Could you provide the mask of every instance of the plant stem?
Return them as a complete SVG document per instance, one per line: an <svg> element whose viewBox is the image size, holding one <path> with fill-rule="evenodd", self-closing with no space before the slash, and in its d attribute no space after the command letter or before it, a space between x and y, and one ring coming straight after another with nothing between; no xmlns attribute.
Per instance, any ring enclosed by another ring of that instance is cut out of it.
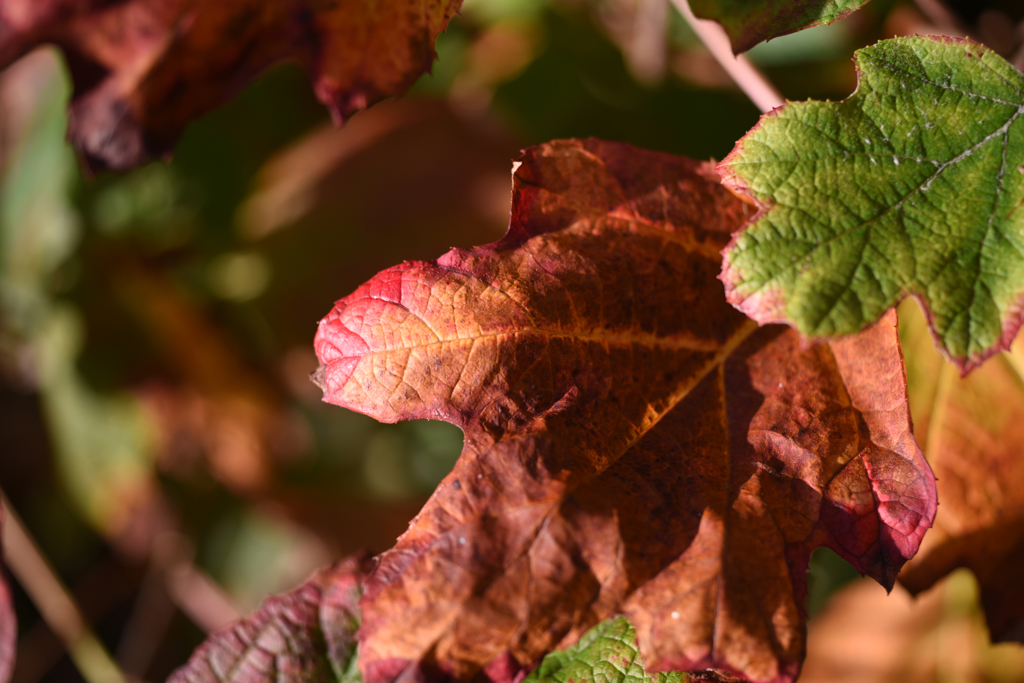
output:
<svg viewBox="0 0 1024 683"><path fill-rule="evenodd" d="M942 0L916 0L916 5L927 18L939 29L947 35L965 36L969 33L968 29L946 5Z"/></svg>
<svg viewBox="0 0 1024 683"><path fill-rule="evenodd" d="M713 21L698 19L691 10L687 0L671 0L675 6L709 51L751 101L764 113L785 104L784 98L764 75L745 55L734 55L729 39L722 27Z"/></svg>
<svg viewBox="0 0 1024 683"><path fill-rule="evenodd" d="M87 625L76 603L45 558L4 495L0 492L0 502L3 508L3 548L7 566L37 607L44 621L63 643L76 667L88 683L125 683L125 677L104 646Z"/></svg>
<svg viewBox="0 0 1024 683"><path fill-rule="evenodd" d="M164 573L164 586L175 606L197 626L209 634L220 630L241 618L242 614L225 590L208 575L190 562L191 548L185 549L190 544L185 537L176 534L164 540L167 544L176 546L173 557L165 560Z"/></svg>

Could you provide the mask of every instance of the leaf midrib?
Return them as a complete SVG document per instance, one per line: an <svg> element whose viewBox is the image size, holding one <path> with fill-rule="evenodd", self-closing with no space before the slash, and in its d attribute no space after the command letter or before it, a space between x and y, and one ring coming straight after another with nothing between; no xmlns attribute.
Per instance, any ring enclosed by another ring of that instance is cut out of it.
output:
<svg viewBox="0 0 1024 683"><path fill-rule="evenodd" d="M695 338L686 339L686 335L661 336L651 333L619 334L582 333L565 330L537 328L532 326L468 336L460 336L416 344L403 345L340 357L331 362L349 358L369 358L408 351L422 350L440 346L490 339L512 338L523 335L530 335L551 339L571 339L586 343L597 343L619 346L644 346L650 348L707 353L712 353L722 348L731 337L722 342L711 340L705 341ZM363 338L346 326L349 332Z"/></svg>

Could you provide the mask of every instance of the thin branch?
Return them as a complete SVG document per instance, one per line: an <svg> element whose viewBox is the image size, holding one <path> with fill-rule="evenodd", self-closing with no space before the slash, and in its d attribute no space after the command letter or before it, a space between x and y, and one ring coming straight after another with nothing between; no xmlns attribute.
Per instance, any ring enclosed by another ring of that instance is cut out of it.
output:
<svg viewBox="0 0 1024 683"><path fill-rule="evenodd" d="M4 495L0 491L0 502L3 508L3 546L6 565L35 604L45 622L63 643L76 667L88 683L126 683L125 677L103 645L87 625L76 603L44 557Z"/></svg>
<svg viewBox="0 0 1024 683"><path fill-rule="evenodd" d="M222 629L241 617L241 612L224 589L209 576L190 561L192 553L191 545L185 537L177 534L168 538L166 542L173 551L167 551L169 555L165 558L164 575L165 587L172 601L193 623L208 633L213 633Z"/></svg>
<svg viewBox="0 0 1024 683"><path fill-rule="evenodd" d="M712 55L754 104L764 113L785 104L785 100L763 73L744 55L734 55L729 39L722 27L714 21L698 19L691 10L687 0L672 0L672 2L704 44Z"/></svg>
<svg viewBox="0 0 1024 683"><path fill-rule="evenodd" d="M136 680L143 680L152 660L164 638L176 613L176 609L164 586L163 568L152 562L135 599L132 612L122 632L122 636L116 650L117 661L126 675Z"/></svg>
<svg viewBox="0 0 1024 683"><path fill-rule="evenodd" d="M959 36L966 36L969 32L968 28L946 5L942 0L916 0L916 4L923 14L939 29L948 35Z"/></svg>

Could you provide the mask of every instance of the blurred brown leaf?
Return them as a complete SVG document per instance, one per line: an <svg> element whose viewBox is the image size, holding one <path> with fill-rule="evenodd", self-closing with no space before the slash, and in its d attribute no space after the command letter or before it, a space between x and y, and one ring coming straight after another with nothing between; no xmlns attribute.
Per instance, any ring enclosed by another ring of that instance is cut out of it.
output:
<svg viewBox="0 0 1024 683"><path fill-rule="evenodd" d="M329 107L337 122L381 99L405 91L420 75L428 71L435 56L433 42L460 5L459 0L389 0L356 6L328 0L283 0L275 2L248 0L128 0L113 3L106 0L7 0L0 4L0 66L5 66L41 43L54 43L64 51L76 87L70 110L69 136L87 165L94 169L124 170L170 151L187 123L226 101L263 70L283 60L296 60L310 73L318 98Z"/></svg>
<svg viewBox="0 0 1024 683"><path fill-rule="evenodd" d="M982 616L977 609L977 586L967 573L956 573L913 600L899 584L888 596L882 587L870 581L857 581L833 596L825 610L811 622L808 637L808 654L799 683L939 683L945 681L1016 683L1024 681L1024 651L1014 646L989 644Z"/></svg>
<svg viewBox="0 0 1024 683"><path fill-rule="evenodd" d="M500 123L489 117L460 117L443 101L411 96L378 104L341 129L322 129L300 139L270 160L259 174L253 193L236 214L244 237L262 238L256 245L268 259L274 276L266 292L253 303L266 318L280 347L310 349L310 333L340 292L349 291L391 264L405 260L429 258L454 245L465 246L498 239L508 226L511 189L509 159L521 147ZM301 381L314 389L307 379L316 359Z"/></svg>
<svg viewBox="0 0 1024 683"><path fill-rule="evenodd" d="M388 548L400 534L408 528L409 520L413 518L422 506L423 499L413 500L383 501L362 499L346 500L334 492L319 492L306 489L300 491L279 488L266 495L286 518L311 531L340 553L348 553L364 550L379 552Z"/></svg>
<svg viewBox="0 0 1024 683"><path fill-rule="evenodd" d="M243 235L250 239L260 239L296 221L315 207L322 182L347 159L373 146L391 133L415 124L436 114L435 107L411 106L405 101L383 103L371 112L354 120L343 129L327 127L320 128L285 148L265 163L259 172L253 192L238 209L238 222Z"/></svg>
<svg viewBox="0 0 1024 683"><path fill-rule="evenodd" d="M825 544L888 587L935 514L931 474L912 440L894 314L860 336L808 346L788 327L757 327L727 304L719 281L720 249L750 208L719 185L706 163L597 140L562 140L527 149L516 171L509 233L499 242L385 270L344 300L321 323L316 342L324 400L359 410L385 422L424 417L451 421L467 433L462 457L394 549L384 554L367 582L360 664L369 682L411 677L469 679L482 669L501 680L610 615L624 611L636 626L643 657L652 670L717 668L761 681L792 681L802 660L807 563L812 549Z"/></svg>
<svg viewBox="0 0 1024 683"><path fill-rule="evenodd" d="M270 486L275 463L299 455L304 445L302 432L289 421L285 401L278 387L244 363L226 332L208 320L200 308L166 279L128 262L114 272L118 292L125 307L141 321L162 354L178 369L184 382L176 387L154 383L136 393L159 431L161 465L169 470L185 467L199 455L206 459L215 477L237 492L256 492Z"/></svg>
<svg viewBox="0 0 1024 683"><path fill-rule="evenodd" d="M911 402L917 436L936 475L941 504L933 529L926 537L919 554L904 569L899 581L914 594L921 593L958 567L969 567L978 579L992 641L1024 641L1024 459L1021 455L1024 433L1024 342L1018 340L1010 351L994 357L963 379L939 354L917 306L906 306L903 325Z"/></svg>

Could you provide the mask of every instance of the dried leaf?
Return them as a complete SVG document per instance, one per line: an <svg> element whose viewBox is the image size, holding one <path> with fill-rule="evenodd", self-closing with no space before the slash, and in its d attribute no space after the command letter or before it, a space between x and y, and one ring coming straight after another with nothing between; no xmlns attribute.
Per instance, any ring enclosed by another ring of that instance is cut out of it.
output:
<svg viewBox="0 0 1024 683"><path fill-rule="evenodd" d="M349 558L316 574L294 591L267 599L256 613L213 636L197 649L188 663L171 676L168 683L228 683L236 681L247 683L358 683L355 633L359 624L358 602L361 591L361 559Z"/></svg>
<svg viewBox="0 0 1024 683"><path fill-rule="evenodd" d="M17 623L12 601L11 591L6 582L4 565L2 561L3 553L2 543L0 543L0 683L6 683L10 680L14 666L17 648ZM4 523L2 506L0 506L0 538L2 538L2 528Z"/></svg>
<svg viewBox="0 0 1024 683"><path fill-rule="evenodd" d="M124 259L109 271L120 301L144 328L165 358L177 368L186 383L177 389L154 384L136 393L157 435L157 455L164 470L174 470L182 452L192 450L204 454L213 475L233 491L250 493L267 490L272 484L275 466L299 454L301 447L291 435L282 396L275 386L246 365L241 353L223 329L212 323L197 304L167 281L132 260Z"/></svg>
<svg viewBox="0 0 1024 683"><path fill-rule="evenodd" d="M1024 296L1024 201L1024 76L997 54L973 42L954 38L912 37L884 41L855 53L860 82L857 91L844 102L793 102L764 116L720 165L726 184L755 198L766 210L727 249L722 276L729 300L761 323L787 321L808 335L845 335L863 329L906 295L915 295L928 310L928 319L943 350L965 373L999 350L1007 348L1021 325Z"/></svg>
<svg viewBox="0 0 1024 683"><path fill-rule="evenodd" d="M969 573L960 571L938 583L935 588L914 599L898 585L890 595L870 581L856 581L835 595L822 614L811 621L808 638L808 654L799 683L937 683L941 681L968 681L1010 683L1024 683L1024 650L1013 645L994 646L988 642L984 621L977 603L977 587Z"/></svg>
<svg viewBox="0 0 1024 683"><path fill-rule="evenodd" d="M744 52L760 42L816 26L827 25L843 18L866 4L868 0L689 0L691 8L697 17L714 20L721 24L729 36L735 53Z"/></svg>
<svg viewBox="0 0 1024 683"><path fill-rule="evenodd" d="M126 169L170 151L187 123L223 103L260 72L282 60L298 61L310 74L318 98L328 106L337 121L385 97L403 92L422 74L428 71L435 56L433 42L459 7L459 0L385 0L356 6L320 0L220 0L216 3L191 0L8 0L0 6L0 66L5 66L42 42L58 44L66 56L76 86L70 112L69 137L87 164L95 169Z"/></svg>
<svg viewBox="0 0 1024 683"><path fill-rule="evenodd" d="M926 322L919 314L907 317L903 327L908 346L908 368L912 381L911 405L918 428L918 438L937 477L942 503L933 530L928 536L920 554L904 569L899 581L916 595L959 567L969 567L977 577L991 637L994 642L1024 641L1024 503L1024 460L1020 452L1024 436L1024 344L1016 343L1010 352L999 355L964 379L939 357L925 331Z"/></svg>
<svg viewBox="0 0 1024 683"><path fill-rule="evenodd" d="M806 345L786 327L757 328L727 304L717 281L720 248L747 208L714 180L706 164L613 143L568 140L529 149L515 172L511 226L504 240L472 250L455 249L433 263L409 262L383 272L338 304L320 326L316 341L325 400L368 413L383 421L426 417L451 421L466 432L460 462L368 579L359 665L369 683L413 676L467 680L482 668L494 680L504 680L607 617L624 611L637 628L641 652L652 671L716 669L763 681L792 681L803 657L805 577L810 551L824 544L889 587L934 515L934 483L912 437L894 313L864 334L836 342Z"/></svg>

